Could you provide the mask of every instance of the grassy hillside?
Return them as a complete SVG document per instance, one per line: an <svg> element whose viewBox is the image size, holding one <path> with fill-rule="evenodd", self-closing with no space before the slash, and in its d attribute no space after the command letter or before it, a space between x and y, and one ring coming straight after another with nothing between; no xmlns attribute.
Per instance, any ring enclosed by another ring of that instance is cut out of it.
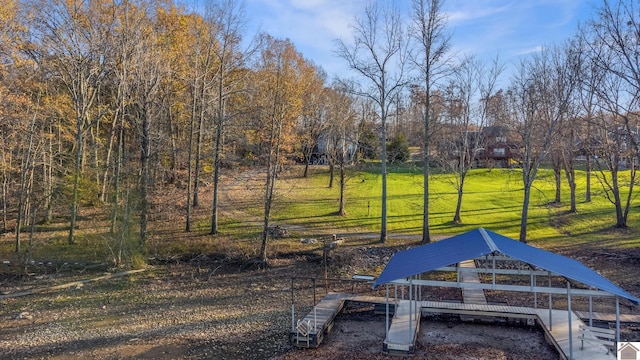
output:
<svg viewBox="0 0 640 360"><path fill-rule="evenodd" d="M343 217L334 215L338 208L339 186L336 181L333 188L328 188L328 172L324 169L316 168L307 179L292 175L280 181L280 193L279 204L274 214L274 222L283 225L296 225L318 231L355 232L375 232L380 230L381 199L381 176L374 171L357 171L350 173L346 188L347 206L347 215ZM449 174L433 174L430 183L430 221L432 233L444 235L460 233L478 227L483 227L518 239L523 197L522 175L519 169L475 169L470 172L465 182L462 209L462 224L452 223L457 197L457 189L455 177ZM615 222L614 206L606 199L596 179L592 177L592 202L584 203L586 183L584 172L577 173L577 188L578 214L569 214L569 189L563 178L562 204L552 204L555 197L555 183L552 171L542 169L534 185L529 214L528 238L533 242L553 243L591 241L615 237L627 246L638 246L638 206L632 208L628 223L632 227L624 231L614 231L611 227ZM396 233L421 234L422 214L423 177L420 169L402 169L388 175L388 230L390 234Z"/></svg>
<svg viewBox="0 0 640 360"><path fill-rule="evenodd" d="M153 199L154 211L149 229L149 242L144 250L137 246L137 220L131 215L128 228L119 228L116 234L109 233L109 208L82 208L76 245L67 245L68 219L61 218L48 225L38 225L28 258L69 260L80 259L92 262L111 262L120 256L125 266L140 267L146 257L157 255L165 257L183 254L223 254L227 256L251 257L256 254L262 229L264 174L254 168L226 173L221 190L220 235L209 236L211 185L205 186L201 194L202 204L193 210L193 232L184 233L184 190L171 185L159 189ZM287 228L292 236L290 241L279 241L277 247L269 245L269 252L301 249L299 238L326 236L333 233L342 234L367 233L372 239L380 229L381 199L381 177L375 165L349 170L346 188L346 216L338 216L339 186L337 176L332 188L328 188L329 176L327 167L312 167L308 178L301 177L302 167L293 166L280 176L271 224ZM640 229L638 225L638 205L629 214L628 229L614 229L615 213L613 205L607 200L594 177L592 185L592 202L584 203L585 173L578 172L578 214L568 214L569 190L563 179L562 204L553 204L555 190L553 172L542 169L532 191L528 232L528 242L550 249L559 249L587 244L601 248L640 248ZM432 235L452 235L481 227L518 239L523 195L520 169L474 169L467 176L462 207L462 224L452 223L457 196L456 181L452 175L433 173L430 184L430 219ZM404 242L403 234L421 234L423 178L419 168L393 166L388 177L388 233L392 238L391 243ZM8 233L0 243L0 250L4 258L17 258L13 252L15 234ZM23 249L28 249L29 233L23 233ZM24 259L28 254L22 253L19 258Z"/></svg>

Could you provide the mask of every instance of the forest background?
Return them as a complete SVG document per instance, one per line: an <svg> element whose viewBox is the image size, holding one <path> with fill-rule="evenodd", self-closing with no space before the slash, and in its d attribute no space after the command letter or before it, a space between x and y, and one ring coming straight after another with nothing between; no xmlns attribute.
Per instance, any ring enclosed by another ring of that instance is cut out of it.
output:
<svg viewBox="0 0 640 360"><path fill-rule="evenodd" d="M430 232L449 234L488 223L523 241L573 233L597 239L602 231L635 241L637 229L628 225L637 213L635 186L638 157L640 84L639 53L640 19L634 1L603 2L596 17L583 26L573 38L522 58L510 80L503 79L500 58L487 65L472 55L452 53L441 1L414 0L410 21L402 22L394 8L370 3L352 25L353 38L336 41L336 55L357 74L353 79L329 79L322 69L298 52L290 41L263 34L246 40L244 6L236 1L211 2L204 13L189 13L171 1L115 1L9 0L0 5L0 174L2 186L0 229L6 234L1 253L25 265L35 258L57 254L62 258L90 255L115 267L141 267L159 242L179 243L168 247L178 252L189 237L175 234L199 233L201 242L212 247L249 242L244 252L267 264L275 224L306 222L297 228L301 234L339 232L347 226L358 231L379 233L382 243L387 239L388 217L392 231L421 235L421 242L431 241ZM515 155L508 171L493 169L488 161L479 169L478 155L488 147L487 129L499 129ZM264 179L262 189L248 189L245 212L237 202L222 203L220 179L243 181L243 175ZM309 167L320 147L329 171L325 185ZM257 225L240 231L232 225L250 219ZM90 229L79 228L79 222L89 219ZM502 226L497 213L508 213Z"/></svg>

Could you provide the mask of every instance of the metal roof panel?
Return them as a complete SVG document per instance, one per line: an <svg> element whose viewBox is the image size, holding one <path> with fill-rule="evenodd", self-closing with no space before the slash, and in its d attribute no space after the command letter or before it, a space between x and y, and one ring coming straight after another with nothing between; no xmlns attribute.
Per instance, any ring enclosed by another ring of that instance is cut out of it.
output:
<svg viewBox="0 0 640 360"><path fill-rule="evenodd" d="M430 271L466 260L490 254L496 251L508 256L589 286L629 300L638 305L640 300L627 292L585 265L573 259L523 243L491 231L479 228L449 238L396 253L391 259L375 282L374 287L390 282Z"/></svg>

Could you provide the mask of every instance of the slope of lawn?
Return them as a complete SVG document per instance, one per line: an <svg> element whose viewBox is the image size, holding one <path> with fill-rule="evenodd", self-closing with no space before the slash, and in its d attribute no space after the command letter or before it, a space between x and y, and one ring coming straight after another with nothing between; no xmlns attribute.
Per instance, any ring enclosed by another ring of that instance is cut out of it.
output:
<svg viewBox="0 0 640 360"><path fill-rule="evenodd" d="M346 216L338 216L339 186L337 177L332 188L328 188L329 178L327 168L315 168L306 179L294 174L279 180L279 194L273 214L273 222L306 229L316 229L318 233L376 232L380 230L381 200L381 175L375 171L359 170L349 172L346 188ZM455 176L450 174L432 174L429 186L430 202L429 215L431 234L450 235L481 227L515 238L519 237L523 197L522 173L520 169L475 169L470 171L465 181L460 225L452 222L457 199L457 182ZM556 246L565 241L575 242L596 240L600 238L611 238L611 228L615 223L615 208L607 199L595 177L592 178L592 202L584 202L586 185L585 172L577 172L577 214L569 214L569 190L566 180L562 178L561 203L555 205L555 182L552 170L541 169L533 187L530 202L527 238L534 242L552 241ZM392 168L388 176L388 234L420 234L422 229L423 197L423 177L420 169L403 168L398 170ZM637 206L631 209L628 222L630 229L614 232L623 246L638 246L635 224L638 217Z"/></svg>
<svg viewBox="0 0 640 360"><path fill-rule="evenodd" d="M68 222L64 217L49 225L38 225L31 247L27 232L23 236L23 251L19 256L14 253L13 234L6 234L0 245L0 253L24 258L74 260L81 259L90 262L110 262L121 257L133 266L146 256L155 255L166 257L182 254L225 254L229 256L255 256L260 246L264 209L264 174L255 169L242 169L226 182L221 200L220 234L210 236L210 207L208 203L194 209L192 232L184 232L183 193L178 189L164 188L156 199L158 211L149 227L149 241L143 250L138 245L138 219L133 215L128 222L129 226L112 235L108 230L108 218L99 207L87 209L77 233L76 244L67 244ZM302 177L302 166L293 166L279 177L270 224L286 227L291 235L291 241L281 241L276 248L269 245L269 251L283 251L300 248L299 237L323 237L332 234L366 234L370 238L381 230L381 178L378 166L370 164L348 170L346 185L346 216L337 215L339 200L339 181L337 171L333 186L329 188L329 173L327 167L313 166L307 178ZM584 172L578 172L577 205L578 213L569 213L569 189L563 177L561 204L552 204L555 197L555 182L552 170L541 169L534 184L530 201L527 241L548 249L559 251L589 244L604 249L621 249L640 248L640 233L637 198L633 199L626 230L613 228L616 219L614 206L609 202L596 178L592 177L592 202L584 202L586 183ZM457 199L456 179L454 175L433 172L429 184L430 202L429 217L431 235L452 236L481 226L518 240L523 197L521 169L475 169L469 172L465 182L460 224L452 223ZM388 234L391 242L402 241L408 236L422 234L423 194L423 180L422 169L410 165L390 166L388 177ZM211 199L208 187L202 199Z"/></svg>

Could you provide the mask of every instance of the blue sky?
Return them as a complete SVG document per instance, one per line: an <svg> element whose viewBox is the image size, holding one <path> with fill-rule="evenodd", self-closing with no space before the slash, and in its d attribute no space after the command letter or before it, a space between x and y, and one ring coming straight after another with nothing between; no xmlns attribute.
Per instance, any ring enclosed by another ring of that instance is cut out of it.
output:
<svg viewBox="0 0 640 360"><path fill-rule="evenodd" d="M488 60L500 53L500 59L508 65L517 62L519 56L539 50L542 46L560 42L574 34L579 23L591 18L595 12L593 4L599 0L445 0L445 8L455 50L459 53L474 53ZM330 77L334 75L350 76L342 60L334 56L335 38L341 38L348 41L352 35L349 26L355 16L359 16L368 0L245 0L248 22L248 36L260 31L264 31L278 38L289 38L306 58L323 67ZM407 18L411 0L395 0L396 5ZM203 3L208 0L186 0ZM394 0L378 0L384 2Z"/></svg>

